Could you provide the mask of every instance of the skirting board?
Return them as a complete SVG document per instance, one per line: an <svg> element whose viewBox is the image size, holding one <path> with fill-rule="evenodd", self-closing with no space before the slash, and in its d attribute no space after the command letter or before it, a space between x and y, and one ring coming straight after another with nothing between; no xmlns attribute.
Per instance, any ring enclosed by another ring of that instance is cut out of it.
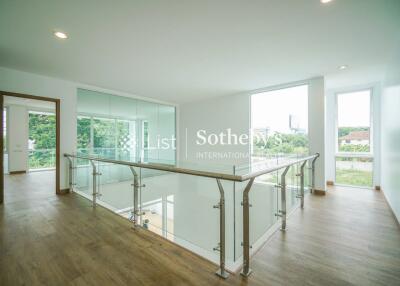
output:
<svg viewBox="0 0 400 286"><path fill-rule="evenodd" d="M389 207L391 213L397 223L397 224L400 229L400 218L398 218L393 210L392 206L391 205L386 197L386 196L383 190L381 188L380 191L382 191L383 196L386 202Z"/></svg>
<svg viewBox="0 0 400 286"><path fill-rule="evenodd" d="M24 171L11 171L10 170L9 175L21 174L25 174L26 172L26 170L22 170Z"/></svg>
<svg viewBox="0 0 400 286"><path fill-rule="evenodd" d="M322 196L326 195L326 191L320 190L315 189L314 191L313 189L313 194L316 195L322 195Z"/></svg>
<svg viewBox="0 0 400 286"><path fill-rule="evenodd" d="M68 188L64 189L60 189L59 193L60 195L67 194L70 192L70 189Z"/></svg>

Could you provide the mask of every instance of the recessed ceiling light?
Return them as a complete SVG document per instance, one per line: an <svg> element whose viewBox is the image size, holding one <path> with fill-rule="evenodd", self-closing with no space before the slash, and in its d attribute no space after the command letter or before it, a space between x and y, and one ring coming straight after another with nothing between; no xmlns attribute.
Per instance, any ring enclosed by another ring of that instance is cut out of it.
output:
<svg viewBox="0 0 400 286"><path fill-rule="evenodd" d="M61 39L66 39L68 38L67 34L66 34L63 32L59 31L55 31L54 34L55 36Z"/></svg>
<svg viewBox="0 0 400 286"><path fill-rule="evenodd" d="M338 67L338 69L343 70L347 69L349 67L346 65L342 65Z"/></svg>
<svg viewBox="0 0 400 286"><path fill-rule="evenodd" d="M334 0L321 0L319 1L323 4L326 4L333 1Z"/></svg>

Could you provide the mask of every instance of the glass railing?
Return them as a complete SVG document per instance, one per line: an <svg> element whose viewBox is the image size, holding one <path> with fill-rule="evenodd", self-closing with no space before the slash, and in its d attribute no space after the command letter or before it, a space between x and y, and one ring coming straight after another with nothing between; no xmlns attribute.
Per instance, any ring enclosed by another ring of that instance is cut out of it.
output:
<svg viewBox="0 0 400 286"><path fill-rule="evenodd" d="M183 161L177 162L154 160L144 163L132 156L123 160L116 159L111 156L88 155L84 151L74 155L65 155L70 161L70 179L71 189L92 201L94 206L99 204L132 221L135 227L141 227L154 232L220 265L217 274L225 278L229 275L227 271L235 271L243 267L242 275L250 275L249 261L250 255L258 249L279 226L285 231L287 215L299 205L303 205L305 191L312 189L309 168L313 168L318 155L298 157L277 157L269 160L238 166L211 164L201 164Z"/></svg>

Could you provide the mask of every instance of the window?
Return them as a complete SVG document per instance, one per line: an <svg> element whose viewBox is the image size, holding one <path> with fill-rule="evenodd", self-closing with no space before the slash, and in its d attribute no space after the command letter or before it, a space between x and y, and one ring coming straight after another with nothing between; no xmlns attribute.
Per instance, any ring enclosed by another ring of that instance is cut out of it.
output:
<svg viewBox="0 0 400 286"><path fill-rule="evenodd" d="M336 150L337 150L335 162L336 162L336 183L340 184L356 186L369 187L373 186L373 152L371 120L371 90L365 90L361 91L351 92L337 94L337 135Z"/></svg>
<svg viewBox="0 0 400 286"><path fill-rule="evenodd" d="M7 108L3 108L3 153L6 154L8 153L7 134Z"/></svg>
<svg viewBox="0 0 400 286"><path fill-rule="evenodd" d="M338 152L361 153L367 153L371 152L371 132L370 123L371 119L370 114L371 110L370 105L371 100L370 97L370 90L362 91L350 93L337 94L337 139L338 137L337 148Z"/></svg>
<svg viewBox="0 0 400 286"><path fill-rule="evenodd" d="M302 85L293 87L255 94L251 96L251 114L252 146L251 152L253 161L257 161L259 159L271 155L299 155L308 154L308 85Z"/></svg>
<svg viewBox="0 0 400 286"><path fill-rule="evenodd" d="M309 153L308 140L308 85L302 85L255 94L251 96L251 130L252 134L251 157L251 162L256 163L262 161L272 165L279 163L291 157L306 155ZM277 183L280 175L276 172L259 177L257 180L267 183ZM295 184L296 177L294 168L291 168L288 175L288 184Z"/></svg>
<svg viewBox="0 0 400 286"><path fill-rule="evenodd" d="M87 154L89 153L91 138L91 118L82 116L78 116L77 123L77 145L78 151Z"/></svg>
<svg viewBox="0 0 400 286"><path fill-rule="evenodd" d="M158 139L171 138L175 136L175 107L145 101L127 97L123 97L89 90L77 89L78 100L77 109L78 113L77 124L77 144L79 151L119 160L141 160L145 161L152 160L156 161L163 160L170 162L175 162L175 147L168 148L167 150L162 149L157 145ZM150 148L150 144L154 144L154 148Z"/></svg>
<svg viewBox="0 0 400 286"><path fill-rule="evenodd" d="M149 136L148 123L147 121L143 121L142 124L142 153L141 158L143 158L143 162L148 162L149 140Z"/></svg>
<svg viewBox="0 0 400 286"><path fill-rule="evenodd" d="M116 135L115 120L104 118L99 118L95 117L97 118L93 118L93 153L102 157L112 158L116 158Z"/></svg>

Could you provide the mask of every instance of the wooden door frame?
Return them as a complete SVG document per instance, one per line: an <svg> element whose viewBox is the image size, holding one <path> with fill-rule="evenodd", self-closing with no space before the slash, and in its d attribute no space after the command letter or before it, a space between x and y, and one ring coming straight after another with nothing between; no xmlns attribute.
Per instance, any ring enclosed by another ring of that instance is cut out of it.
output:
<svg viewBox="0 0 400 286"><path fill-rule="evenodd" d="M54 102L56 111L56 190L56 194L61 194L62 192L60 188L60 103L61 103L60 99L44 97L25 94L4 91L0 91L0 104L1 110L0 121L0 125L3 129L4 116L3 112L4 106L4 96L10 96L14 97L30 99ZM1 205L4 201L4 165L3 138L3 130L1 130L0 141L0 203Z"/></svg>

